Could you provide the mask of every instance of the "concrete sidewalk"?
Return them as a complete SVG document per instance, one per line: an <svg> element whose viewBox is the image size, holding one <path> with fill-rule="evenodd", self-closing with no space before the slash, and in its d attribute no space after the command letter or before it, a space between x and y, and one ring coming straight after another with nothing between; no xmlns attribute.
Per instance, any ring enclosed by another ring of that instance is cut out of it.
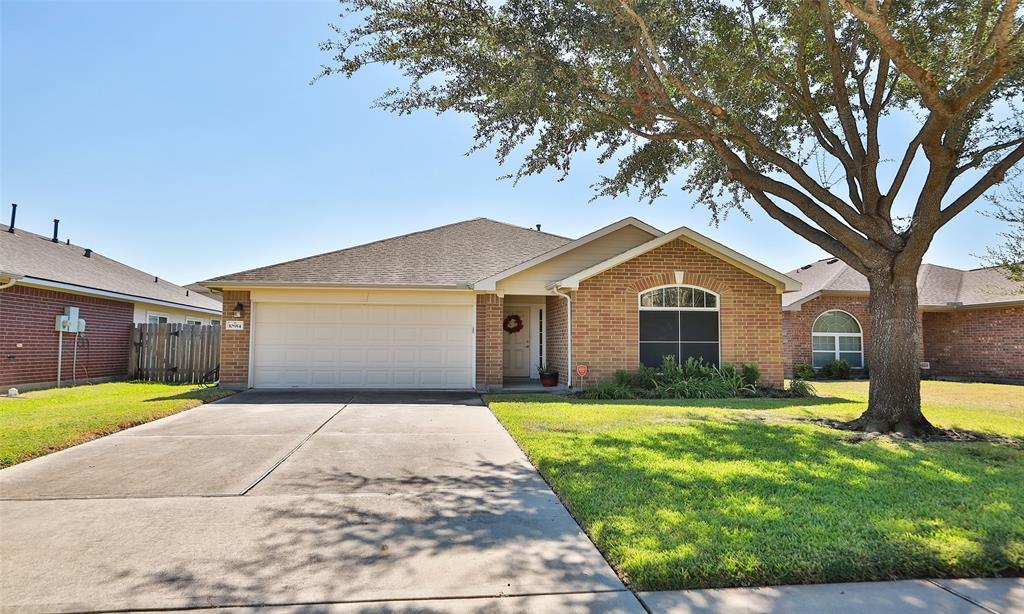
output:
<svg viewBox="0 0 1024 614"><path fill-rule="evenodd" d="M646 592L637 594L651 614L836 614L859 613L884 614L922 613L935 614L1024 614L1024 578L1001 578L996 579L921 580L782 586L758 588L711 589L680 591Z"/></svg>

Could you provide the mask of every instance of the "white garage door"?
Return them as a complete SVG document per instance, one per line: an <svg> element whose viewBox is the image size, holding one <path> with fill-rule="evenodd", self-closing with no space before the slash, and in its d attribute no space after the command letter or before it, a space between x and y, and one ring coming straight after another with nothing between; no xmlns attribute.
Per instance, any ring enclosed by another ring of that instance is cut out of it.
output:
<svg viewBox="0 0 1024 614"><path fill-rule="evenodd" d="M472 388L473 312L471 306L439 305L379 305L258 303L254 309L253 344L253 386L266 388L305 387L340 388Z"/></svg>

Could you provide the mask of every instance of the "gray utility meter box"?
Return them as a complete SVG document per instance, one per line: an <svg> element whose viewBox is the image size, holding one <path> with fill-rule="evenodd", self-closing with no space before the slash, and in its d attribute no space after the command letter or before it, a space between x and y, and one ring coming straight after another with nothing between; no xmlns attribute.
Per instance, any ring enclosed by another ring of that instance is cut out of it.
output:
<svg viewBox="0 0 1024 614"><path fill-rule="evenodd" d="M64 314L56 317L55 324L55 330L59 332L80 333L85 332L86 326L86 321L79 318L79 308L75 307L65 307Z"/></svg>

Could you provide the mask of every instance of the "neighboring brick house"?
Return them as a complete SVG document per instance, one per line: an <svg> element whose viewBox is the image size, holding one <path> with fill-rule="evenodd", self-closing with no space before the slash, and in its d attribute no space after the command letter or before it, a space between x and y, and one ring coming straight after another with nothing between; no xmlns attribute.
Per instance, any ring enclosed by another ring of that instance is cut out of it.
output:
<svg viewBox="0 0 1024 614"><path fill-rule="evenodd" d="M1024 382L1024 292L998 268L985 268L966 271L924 263L918 276L919 308L919 347L923 373L937 377L989 381ZM801 282L803 288L783 296L783 321L786 375L792 374L795 364L806 363L820 368L827 361L843 357L856 369L870 369L872 346L868 303L869 293L866 278L838 259L824 259L791 272L789 276Z"/></svg>
<svg viewBox="0 0 1024 614"><path fill-rule="evenodd" d="M337 251L215 278L200 284L223 293L225 317L230 322L222 342L222 384L236 387L441 388L489 390L536 379L538 366L549 364L559 371L563 384L577 385L576 365L587 364L590 382L610 377L615 370L660 363L664 355L701 357L711 362L757 362L767 383L783 383L782 292L799 290L799 283L685 227L666 233L630 217L575 240L481 218Z"/></svg>
<svg viewBox="0 0 1024 614"><path fill-rule="evenodd" d="M48 237L0 224L0 388L17 387L22 389L47 387L56 384L60 334L56 329L56 320L68 307L79 308L79 318L86 321L86 331L79 334L77 360L74 353L76 338L75 333L64 333L61 371L61 382L96 382L125 377L127 373L131 330L135 322L194 322L209 324L220 320L221 302L160 279L72 243Z"/></svg>

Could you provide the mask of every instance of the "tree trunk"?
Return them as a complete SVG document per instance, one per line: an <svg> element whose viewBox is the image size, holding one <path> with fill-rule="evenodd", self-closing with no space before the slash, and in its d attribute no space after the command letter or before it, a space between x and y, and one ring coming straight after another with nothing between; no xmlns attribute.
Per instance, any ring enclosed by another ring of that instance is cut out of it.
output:
<svg viewBox="0 0 1024 614"><path fill-rule="evenodd" d="M935 434L936 430L921 413L920 390L918 299L916 283L917 271L898 273L886 271L869 276L870 296L869 302L871 330L869 407L859 418L850 423L852 428L869 432L896 432L906 436L927 437Z"/></svg>

